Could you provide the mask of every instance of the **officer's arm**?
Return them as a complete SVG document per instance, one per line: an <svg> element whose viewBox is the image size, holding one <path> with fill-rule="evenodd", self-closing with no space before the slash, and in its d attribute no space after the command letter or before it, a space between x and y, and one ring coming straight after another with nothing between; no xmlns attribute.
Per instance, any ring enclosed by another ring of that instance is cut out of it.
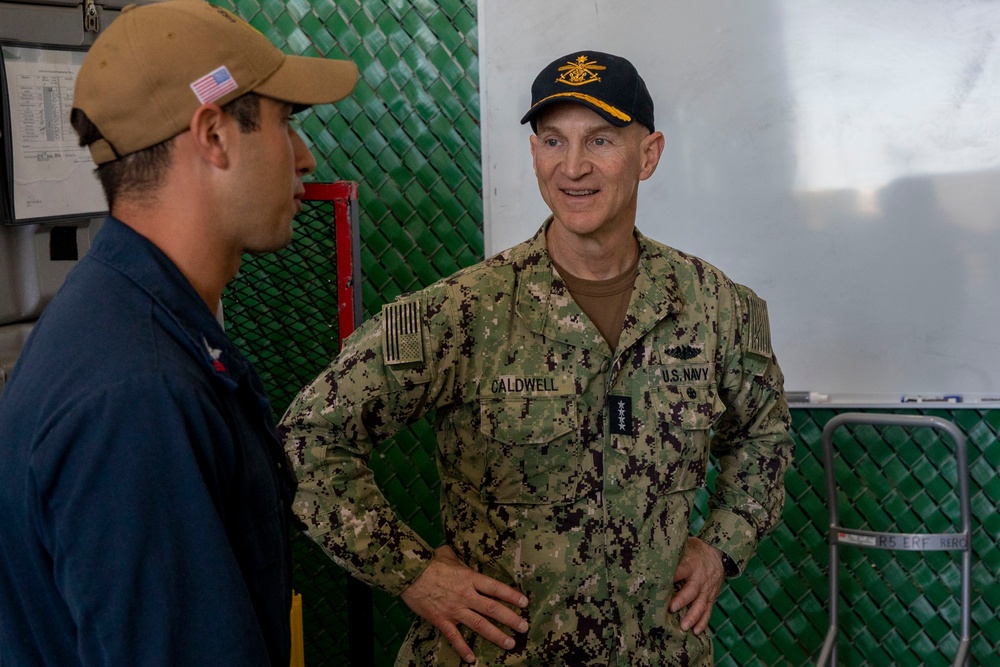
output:
<svg viewBox="0 0 1000 667"><path fill-rule="evenodd" d="M723 552L727 575L739 574L755 551L760 539L776 525L780 518L784 500L784 475L793 453L792 442L788 434L790 416L783 390L783 377L772 350L766 304L748 288L737 285L734 292L728 337L721 361L723 369L720 392L726 407L722 420L715 426L712 449L717 458L720 470L709 505L710 513L698 537Z"/></svg>
<svg viewBox="0 0 1000 667"><path fill-rule="evenodd" d="M463 624L502 648L511 648L510 640L491 620L520 632L526 630L526 623L500 601L523 607L528 602L521 592L466 567L447 545L433 551L423 539L398 519L375 484L369 462L374 444L388 438L429 411L447 405L453 395L454 360L448 346L457 344L444 302L427 308L418 298L408 298L391 304L349 338L337 360L297 397L282 421L281 432L300 481L294 508L312 536L340 564L355 576L390 593L398 594L409 607L436 626L465 660L476 660L457 628ZM450 344L437 339L436 330L446 331ZM428 323L436 317L445 319L436 325Z"/></svg>
<svg viewBox="0 0 1000 667"><path fill-rule="evenodd" d="M347 339L340 355L313 382L301 391L283 418L279 430L299 480L293 511L306 524L310 537L322 546L337 563L361 580L393 594L398 594L424 571L434 557L434 549L406 524L399 520L377 486L369 463L373 446L421 416L432 386L427 382L396 383L382 358L383 316L373 317Z"/></svg>

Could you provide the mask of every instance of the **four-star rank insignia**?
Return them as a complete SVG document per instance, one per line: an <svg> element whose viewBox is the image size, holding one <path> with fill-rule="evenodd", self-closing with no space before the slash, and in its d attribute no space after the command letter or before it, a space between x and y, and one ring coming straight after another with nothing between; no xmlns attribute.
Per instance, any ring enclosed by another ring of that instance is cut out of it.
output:
<svg viewBox="0 0 1000 667"><path fill-rule="evenodd" d="M607 69L600 65L595 61L588 61L587 55L580 55L575 62L571 61L557 70L562 72L556 82L563 83L574 86L578 86L600 81L601 80L597 72Z"/></svg>
<svg viewBox="0 0 1000 667"><path fill-rule="evenodd" d="M607 400L608 404L610 432L612 434L633 436L632 408L631 396L626 396L608 395Z"/></svg>

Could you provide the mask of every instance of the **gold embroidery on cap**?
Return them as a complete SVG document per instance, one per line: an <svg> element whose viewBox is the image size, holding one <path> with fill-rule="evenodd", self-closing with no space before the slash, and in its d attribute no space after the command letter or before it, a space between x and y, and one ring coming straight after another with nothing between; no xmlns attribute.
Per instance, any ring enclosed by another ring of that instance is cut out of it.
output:
<svg viewBox="0 0 1000 667"><path fill-rule="evenodd" d="M606 67L600 65L595 61L588 61L587 55L580 55L575 62L569 62L557 70L563 72L556 81L574 86L578 86L600 81L601 79L596 72L606 70Z"/></svg>
<svg viewBox="0 0 1000 667"><path fill-rule="evenodd" d="M603 110L626 123L632 122L632 117L619 109L608 104L592 96L574 92L564 92L551 95L538 101L532 108L534 109L542 103L554 98L569 97L583 100Z"/></svg>

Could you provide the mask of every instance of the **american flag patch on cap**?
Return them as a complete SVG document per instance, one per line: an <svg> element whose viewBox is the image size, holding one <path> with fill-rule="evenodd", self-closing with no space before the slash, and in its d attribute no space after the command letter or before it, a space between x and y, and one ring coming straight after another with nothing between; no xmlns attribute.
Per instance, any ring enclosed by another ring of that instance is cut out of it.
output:
<svg viewBox="0 0 1000 667"><path fill-rule="evenodd" d="M237 84L225 66L220 67L190 84L191 88L201 103L204 104L212 102L222 97L229 92L237 88Z"/></svg>

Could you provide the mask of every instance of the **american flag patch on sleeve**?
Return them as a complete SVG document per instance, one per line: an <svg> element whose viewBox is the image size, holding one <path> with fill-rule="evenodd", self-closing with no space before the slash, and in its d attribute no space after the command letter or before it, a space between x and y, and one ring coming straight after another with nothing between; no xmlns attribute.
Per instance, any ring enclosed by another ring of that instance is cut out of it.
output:
<svg viewBox="0 0 1000 667"><path fill-rule="evenodd" d="M385 363L390 365L410 363L418 363L423 361L422 337L422 326L419 301L407 301L388 304L383 307L383 350Z"/></svg>
<svg viewBox="0 0 1000 667"><path fill-rule="evenodd" d="M213 102L237 88L237 84L225 66L220 67L190 84L192 90L202 104Z"/></svg>
<svg viewBox="0 0 1000 667"><path fill-rule="evenodd" d="M744 301L747 313L749 337L747 344L748 351L768 358L773 357L766 302L750 291L744 295Z"/></svg>

